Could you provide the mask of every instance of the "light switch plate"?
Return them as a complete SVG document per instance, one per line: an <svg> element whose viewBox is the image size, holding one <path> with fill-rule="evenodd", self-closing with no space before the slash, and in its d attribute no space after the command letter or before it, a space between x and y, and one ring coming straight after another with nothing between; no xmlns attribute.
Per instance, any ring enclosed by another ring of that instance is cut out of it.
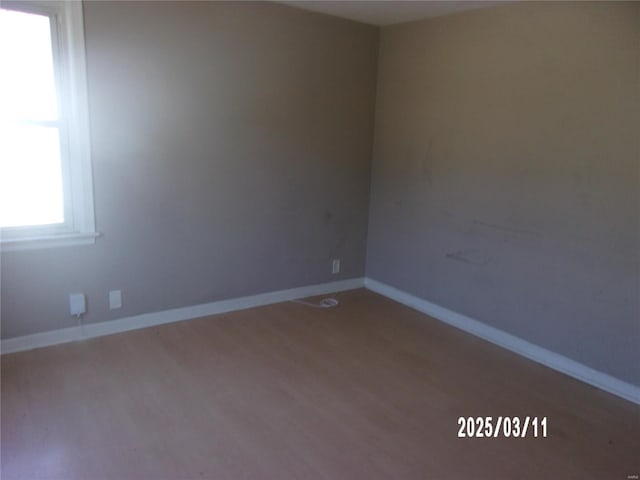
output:
<svg viewBox="0 0 640 480"><path fill-rule="evenodd" d="M340 272L340 259L333 259L332 264L332 274L336 274Z"/></svg>

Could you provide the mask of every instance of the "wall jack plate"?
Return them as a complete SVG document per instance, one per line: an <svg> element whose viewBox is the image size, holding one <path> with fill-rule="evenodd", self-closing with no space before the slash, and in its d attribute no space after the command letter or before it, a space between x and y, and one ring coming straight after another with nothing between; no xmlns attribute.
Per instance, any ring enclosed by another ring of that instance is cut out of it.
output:
<svg viewBox="0 0 640 480"><path fill-rule="evenodd" d="M122 299L121 290L114 290L109 292L109 308L112 309L117 309L122 307Z"/></svg>

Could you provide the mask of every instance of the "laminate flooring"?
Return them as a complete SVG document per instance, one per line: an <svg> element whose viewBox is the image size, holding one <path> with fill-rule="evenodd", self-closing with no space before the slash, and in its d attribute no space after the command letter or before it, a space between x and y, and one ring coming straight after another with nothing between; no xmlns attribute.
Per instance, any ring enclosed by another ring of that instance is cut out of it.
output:
<svg viewBox="0 0 640 480"><path fill-rule="evenodd" d="M68 344L5 355L1 359L1 471L3 480L72 479L217 479L621 479L640 474L640 407L469 335L367 290L338 293L339 307L318 309L290 302L164 325ZM505 438L458 438L458 417L547 417L547 437Z"/></svg>

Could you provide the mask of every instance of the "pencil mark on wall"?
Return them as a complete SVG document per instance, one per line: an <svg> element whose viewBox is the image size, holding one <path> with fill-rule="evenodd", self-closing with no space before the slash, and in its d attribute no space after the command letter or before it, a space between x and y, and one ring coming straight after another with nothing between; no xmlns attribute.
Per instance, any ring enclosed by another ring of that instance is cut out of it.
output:
<svg viewBox="0 0 640 480"><path fill-rule="evenodd" d="M478 250L471 249L469 250L462 250L445 253L445 257L449 259L465 263L477 265L485 265L489 261L485 258L483 258Z"/></svg>
<svg viewBox="0 0 640 480"><path fill-rule="evenodd" d="M446 257L450 259L455 260L466 263L472 263L471 261L464 256L465 251L457 251L455 252L450 252L445 255Z"/></svg>

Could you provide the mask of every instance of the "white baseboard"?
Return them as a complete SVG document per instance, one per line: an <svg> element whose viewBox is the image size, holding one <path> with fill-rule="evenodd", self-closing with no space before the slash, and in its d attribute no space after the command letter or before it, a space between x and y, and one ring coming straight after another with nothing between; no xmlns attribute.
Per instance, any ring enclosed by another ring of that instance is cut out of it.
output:
<svg viewBox="0 0 640 480"><path fill-rule="evenodd" d="M516 353L548 367L615 395L640 405L640 387L623 381L561 355L553 352L486 324L432 303L388 285L367 277L364 282L365 288L403 304L450 325Z"/></svg>
<svg viewBox="0 0 640 480"><path fill-rule="evenodd" d="M72 327L2 340L0 344L0 353L5 354L123 332L131 330L223 313L329 293L355 289L363 287L417 310L439 320L581 381L640 405L640 387L623 381L486 324L432 303L388 285L369 278L352 279L271 292L139 315L115 320L89 324L83 327Z"/></svg>
<svg viewBox="0 0 640 480"><path fill-rule="evenodd" d="M206 316L298 299L307 297L360 288L364 287L364 278L357 278L271 292L162 311L138 315L109 321L87 324L82 327L72 327L1 340L0 345L0 353L6 354L111 334Z"/></svg>

